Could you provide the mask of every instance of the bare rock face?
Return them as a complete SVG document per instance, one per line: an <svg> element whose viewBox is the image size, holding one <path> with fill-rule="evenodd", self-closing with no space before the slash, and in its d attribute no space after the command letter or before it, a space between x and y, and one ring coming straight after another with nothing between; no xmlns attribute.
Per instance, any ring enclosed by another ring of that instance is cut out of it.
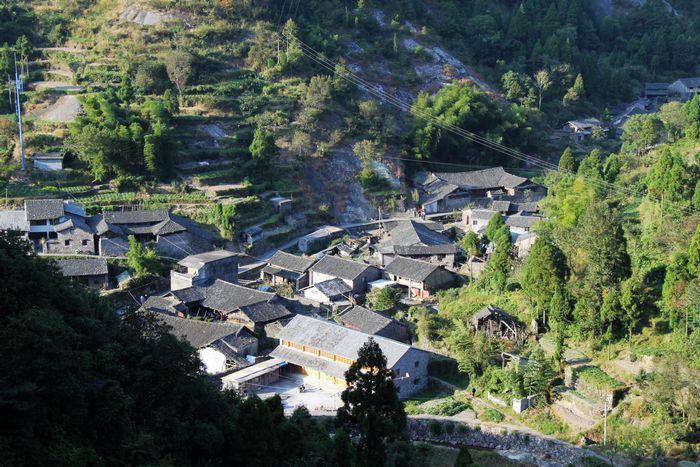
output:
<svg viewBox="0 0 700 467"><path fill-rule="evenodd" d="M152 26L159 25L168 21L172 21L178 19L175 15L148 10L137 5L132 5L128 7L120 14L119 19L122 22L130 22L145 26Z"/></svg>

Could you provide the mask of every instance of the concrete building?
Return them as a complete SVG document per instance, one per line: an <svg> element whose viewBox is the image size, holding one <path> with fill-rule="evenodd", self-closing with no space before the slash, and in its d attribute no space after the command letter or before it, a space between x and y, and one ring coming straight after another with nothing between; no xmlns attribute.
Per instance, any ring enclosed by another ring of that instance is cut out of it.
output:
<svg viewBox="0 0 700 467"><path fill-rule="evenodd" d="M455 278L453 274L442 267L429 262L421 261L403 257L397 257L385 267L384 272L385 277L408 289L408 298L419 298L423 299L431 297L436 291L448 288L454 284Z"/></svg>
<svg viewBox="0 0 700 467"><path fill-rule="evenodd" d="M64 154L60 152L38 152L31 155L32 163L35 170L50 172L61 171L63 168Z"/></svg>
<svg viewBox="0 0 700 467"><path fill-rule="evenodd" d="M292 210L292 200L290 199L279 196L275 196L269 200L270 203L273 207L276 212L284 215L290 213Z"/></svg>
<svg viewBox="0 0 700 467"><path fill-rule="evenodd" d="M171 290L179 290L195 286L204 287L212 285L217 278L232 283L237 283L238 279L238 255L232 252L225 250L215 250L209 252L188 256L178 262L178 269L171 271Z"/></svg>
<svg viewBox="0 0 700 467"><path fill-rule="evenodd" d="M106 259L102 258L82 258L78 259L65 259L57 261L60 271L64 276L91 288L104 289L109 288L108 269L108 265Z"/></svg>
<svg viewBox="0 0 700 467"><path fill-rule="evenodd" d="M394 376L393 381L400 398L405 398L425 389L428 384L428 365L431 359L430 353L391 339L371 335L347 328L331 322L298 315L291 320L278 334L280 345L269 355L286 363L285 368L289 371L306 375L344 387L346 383L344 374L357 358L359 349L371 338L375 340L387 359L387 368L391 370Z"/></svg>
<svg viewBox="0 0 700 467"><path fill-rule="evenodd" d="M589 137L592 133L594 128L602 128L603 124L601 121L595 118L586 118L584 119L568 121L563 128L570 133L571 139L579 143Z"/></svg>
<svg viewBox="0 0 700 467"><path fill-rule="evenodd" d="M305 253L315 248L321 249L333 239L341 237L344 230L340 228L331 226L325 226L303 237L298 240L298 247L301 252Z"/></svg>
<svg viewBox="0 0 700 467"><path fill-rule="evenodd" d="M87 216L83 208L76 204L57 199L27 199L24 204L25 224L29 223L25 233L30 240L34 241L37 251L49 253L82 254L95 254L94 238L92 230L87 223Z"/></svg>

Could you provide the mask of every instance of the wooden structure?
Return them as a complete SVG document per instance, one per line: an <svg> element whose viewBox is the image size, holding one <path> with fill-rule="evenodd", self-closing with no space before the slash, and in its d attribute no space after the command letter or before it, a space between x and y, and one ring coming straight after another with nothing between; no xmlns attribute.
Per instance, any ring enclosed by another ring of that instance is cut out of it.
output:
<svg viewBox="0 0 700 467"><path fill-rule="evenodd" d="M523 325L503 310L489 305L479 311L472 317L472 321L475 331L481 331L486 333L492 338L503 339L518 342L525 338L525 330Z"/></svg>

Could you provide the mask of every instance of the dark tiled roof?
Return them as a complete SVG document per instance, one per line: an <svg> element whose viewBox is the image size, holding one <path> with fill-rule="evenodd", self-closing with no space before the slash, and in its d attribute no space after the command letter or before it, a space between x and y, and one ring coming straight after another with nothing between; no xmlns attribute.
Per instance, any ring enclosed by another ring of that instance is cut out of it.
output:
<svg viewBox="0 0 700 467"><path fill-rule="evenodd" d="M372 266L364 263L341 258L334 256L326 255L319 261L310 268L311 271L348 280L353 280Z"/></svg>
<svg viewBox="0 0 700 467"><path fill-rule="evenodd" d="M276 294L270 293L262 292L221 280L217 279L213 285L206 288L206 297L203 303L204 306L220 312L227 313L233 312L245 306L268 301L272 299Z"/></svg>
<svg viewBox="0 0 700 467"><path fill-rule="evenodd" d="M186 304L198 302L204 300L206 296L206 289L207 288L203 287L195 286L173 291L170 293L179 300Z"/></svg>
<svg viewBox="0 0 700 467"><path fill-rule="evenodd" d="M341 295L349 293L352 289L340 278L335 278L315 284L314 287L318 290L325 296L331 298L337 297Z"/></svg>
<svg viewBox="0 0 700 467"><path fill-rule="evenodd" d="M157 210L147 210L125 211L108 211L103 214L105 222L112 224L129 224L152 223L158 223L170 219L168 209L159 209Z"/></svg>
<svg viewBox="0 0 700 467"><path fill-rule="evenodd" d="M279 267L279 268L302 273L309 269L314 264L314 260L302 257L281 251L277 251L268 261L268 264Z"/></svg>
<svg viewBox="0 0 700 467"><path fill-rule="evenodd" d="M29 231L29 223L26 219L25 215L25 211L0 211L0 230L6 230Z"/></svg>
<svg viewBox="0 0 700 467"><path fill-rule="evenodd" d="M165 235L182 232L188 230L178 223L171 219L167 219L153 226L151 231L155 235Z"/></svg>
<svg viewBox="0 0 700 467"><path fill-rule="evenodd" d="M288 280L296 281L300 277L302 273L297 272L269 265L264 267L262 271L273 276L278 276Z"/></svg>
<svg viewBox="0 0 700 467"><path fill-rule="evenodd" d="M184 304L174 297L150 296L145 301L142 306L143 309L152 312L160 314L175 315L180 311L184 311L185 308Z"/></svg>
<svg viewBox="0 0 700 467"><path fill-rule="evenodd" d="M108 274L108 268L106 259L102 258L82 258L80 259L68 259L56 261L63 275L69 277L103 275Z"/></svg>
<svg viewBox="0 0 700 467"><path fill-rule="evenodd" d="M253 323L265 323L290 316L292 314L283 305L273 302L262 302L240 307L241 312L249 318Z"/></svg>
<svg viewBox="0 0 700 467"><path fill-rule="evenodd" d="M392 368L408 351L423 351L402 343L386 338L378 336L371 336L365 333L344 327L328 321L311 318L301 315L297 315L278 333L279 340L285 340L338 355L353 360L357 358L358 351L367 341L371 337L378 343L387 360L387 367ZM271 355L278 358L284 358L274 354L283 346L279 346ZM314 359L321 360L321 356Z"/></svg>
<svg viewBox="0 0 700 467"><path fill-rule="evenodd" d="M529 228L533 226L537 222L547 220L544 217L536 215L527 215L517 214L515 215L507 216L504 223L510 227L514 227Z"/></svg>
<svg viewBox="0 0 700 467"><path fill-rule="evenodd" d="M65 214L63 201L59 199L27 199L25 202L25 206L26 218L28 221L35 220L56 219L61 217Z"/></svg>
<svg viewBox="0 0 700 467"><path fill-rule="evenodd" d="M685 86L689 88L696 88L700 87L700 77L692 77L690 78L682 78L677 81L679 81Z"/></svg>
<svg viewBox="0 0 700 467"><path fill-rule="evenodd" d="M414 221L408 221L406 222L398 222L394 227L389 230L390 242L394 252L399 255L436 254L455 254L456 248L452 241L441 233L437 232L422 224Z"/></svg>
<svg viewBox="0 0 700 467"><path fill-rule="evenodd" d="M125 239L120 237L112 238L101 237L99 240L99 249L100 255L109 256L121 256L126 254L129 250L129 244Z"/></svg>
<svg viewBox="0 0 700 467"><path fill-rule="evenodd" d="M392 323L393 320L381 314L360 306L354 306L339 316L344 326L369 334L376 334Z"/></svg>
<svg viewBox="0 0 700 467"><path fill-rule="evenodd" d="M511 174L507 172L501 167L495 167L476 171L451 173L435 173L436 177L453 185L456 185L463 189L485 189L501 187L516 187L528 182L528 179Z"/></svg>
<svg viewBox="0 0 700 467"><path fill-rule="evenodd" d="M209 322L191 319L181 318L164 314L158 314L159 320L171 328L170 332L174 335L186 341L195 348L201 348L209 345L220 339L224 339L230 336L238 337L239 336L249 339L254 339L252 335L243 326L230 324L219 322Z"/></svg>
<svg viewBox="0 0 700 467"><path fill-rule="evenodd" d="M435 271L439 268L435 265L427 262L398 256L385 267L385 271L390 274L398 276L402 278L408 279L419 282L423 281Z"/></svg>

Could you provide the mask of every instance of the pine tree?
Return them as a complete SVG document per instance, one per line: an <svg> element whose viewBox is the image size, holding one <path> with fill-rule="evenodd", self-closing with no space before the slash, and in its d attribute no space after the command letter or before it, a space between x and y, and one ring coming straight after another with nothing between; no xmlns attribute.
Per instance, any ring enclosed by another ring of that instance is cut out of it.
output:
<svg viewBox="0 0 700 467"><path fill-rule="evenodd" d="M500 213L496 213L488 222L485 231L485 235L487 239L491 241L495 241L495 234L501 227L505 225L504 220Z"/></svg>
<svg viewBox="0 0 700 467"><path fill-rule="evenodd" d="M533 246L523 268L521 282L523 289L535 306L537 311L543 313L543 324L547 322L544 314L549 305L554 292L562 287L568 274L568 270L563 253L555 246L539 235Z"/></svg>
<svg viewBox="0 0 700 467"><path fill-rule="evenodd" d="M578 169L578 163L573 154L573 152L570 147L567 147L562 154L559 161L559 169L563 171L571 173L571 171L575 173Z"/></svg>
<svg viewBox="0 0 700 467"><path fill-rule="evenodd" d="M566 107L578 104L580 100L584 97L585 93L584 82L581 74L578 74L571 88L570 87L563 99L563 105Z"/></svg>
<svg viewBox="0 0 700 467"><path fill-rule="evenodd" d="M358 352L358 357L346 372L345 376L348 387L340 394L344 405L337 410L336 425L343 428L352 436L357 437L358 464L363 466L382 465L386 458L386 443L406 439L406 415L403 405L400 401L394 384L392 371L387 368L387 361L376 341L371 336Z"/></svg>
<svg viewBox="0 0 700 467"><path fill-rule="evenodd" d="M528 395L536 395L544 397L548 402L550 397L553 375L551 365L541 348L538 345L528 358L528 362L524 370L523 375L524 389Z"/></svg>
<svg viewBox="0 0 700 467"><path fill-rule="evenodd" d="M277 153L277 148L275 144L273 135L261 126L258 126L254 132L253 139L249 147L249 150L254 161L261 164L265 165L269 163L271 158Z"/></svg>
<svg viewBox="0 0 700 467"><path fill-rule="evenodd" d="M690 242L688 253L688 272L697 278L700 278L700 225L698 225L694 234Z"/></svg>

